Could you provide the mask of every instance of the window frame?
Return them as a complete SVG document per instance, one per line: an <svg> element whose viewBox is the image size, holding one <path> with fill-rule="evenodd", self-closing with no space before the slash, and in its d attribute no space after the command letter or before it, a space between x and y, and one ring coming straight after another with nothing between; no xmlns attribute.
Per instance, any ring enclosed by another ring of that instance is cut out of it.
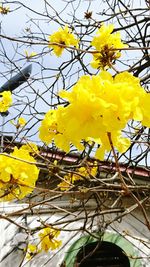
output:
<svg viewBox="0 0 150 267"><path fill-rule="evenodd" d="M132 243L119 234L110 232L105 232L101 239L101 241L106 241L114 244L118 246L124 251L128 258L130 263L130 267L141 267L142 265L141 261L139 258L139 254ZM75 265L77 255L81 248L82 247L90 243L92 243L98 241L98 238L100 239L101 234L97 233L94 234L97 238L87 235L81 237L72 244L67 252L63 262L62 266L69 267L74 267Z"/></svg>

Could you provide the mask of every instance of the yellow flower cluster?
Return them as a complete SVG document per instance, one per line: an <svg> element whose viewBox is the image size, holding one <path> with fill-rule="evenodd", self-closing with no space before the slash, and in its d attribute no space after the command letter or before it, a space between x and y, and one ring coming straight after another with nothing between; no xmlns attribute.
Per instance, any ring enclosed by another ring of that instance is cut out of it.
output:
<svg viewBox="0 0 150 267"><path fill-rule="evenodd" d="M28 244L26 255L26 257L29 261L31 259L40 252L41 252L38 248L36 244Z"/></svg>
<svg viewBox="0 0 150 267"><path fill-rule="evenodd" d="M75 181L77 181L85 179L89 179L91 175L92 176L95 176L97 172L97 167L92 167L92 168L88 166L89 167L81 167L78 169L77 169L76 173L69 173L69 174L64 176L64 181L62 181L62 182L58 184L58 188L59 187L61 191L67 191L73 186Z"/></svg>
<svg viewBox="0 0 150 267"><path fill-rule="evenodd" d="M58 31L49 36L49 47L52 48L56 56L61 56L64 49L64 47L60 45L73 46L78 47L78 41L75 37L71 32L67 25L64 29L60 28L59 27ZM50 43L56 43L55 45Z"/></svg>
<svg viewBox="0 0 150 267"><path fill-rule="evenodd" d="M43 251L47 252L50 250L55 250L59 248L62 244L62 241L57 239L57 238L60 234L60 231L51 227L45 227L39 232L38 237L38 244L32 243L34 244L31 244L29 243L27 248L26 257L29 260L33 258L35 256Z"/></svg>
<svg viewBox="0 0 150 267"><path fill-rule="evenodd" d="M102 25L99 29L96 36L93 39L91 43L91 45L95 47L95 49L99 51L99 53L97 53L93 54L93 62L92 60L91 65L93 68L102 69L110 68L115 61L117 59L121 56L121 52L120 54L119 49L129 47L121 42L120 32L114 33L112 33L114 28L113 24L109 24L108 26L105 26L105 24L102 24ZM116 50L111 50L113 49L118 49Z"/></svg>
<svg viewBox="0 0 150 267"><path fill-rule="evenodd" d="M60 234L60 231L56 229L54 229L50 227L47 227L43 229L39 234L40 239L40 243L41 249L45 251L46 252L48 252L48 250L54 250L58 248L62 245L62 241L61 240L57 240L57 238Z"/></svg>
<svg viewBox="0 0 150 267"><path fill-rule="evenodd" d="M118 74L113 78L110 73L103 71L97 75L81 77L71 91L64 91L60 92L60 96L66 99L69 101L69 105L65 107L60 107L56 110L49 110L41 124L39 131L41 140L47 144L54 140L57 147L62 149L67 152L70 150L70 145L71 143L80 150L84 147L80 144L82 140L91 140L101 145L100 149L97 152L96 156L101 159L104 157L105 151L109 151L111 149L107 134L110 132L114 147L120 152L125 152L130 144L129 140L123 137L121 132L125 127L128 121L132 119L137 121L141 121L143 125L150 127L149 107L150 99L150 94L146 93L142 87L140 86L139 79L126 72Z"/></svg>
<svg viewBox="0 0 150 267"><path fill-rule="evenodd" d="M36 181L38 177L39 171L35 164L36 163L34 159L29 153L29 151L21 147L19 150L16 146L13 152L8 155L9 154L1 154L0 157L0 201L9 201L15 199L21 199L32 192L35 186Z"/></svg>
<svg viewBox="0 0 150 267"><path fill-rule="evenodd" d="M0 94L0 112L6 112L11 105L12 103L12 96L10 91L5 91L1 93Z"/></svg>

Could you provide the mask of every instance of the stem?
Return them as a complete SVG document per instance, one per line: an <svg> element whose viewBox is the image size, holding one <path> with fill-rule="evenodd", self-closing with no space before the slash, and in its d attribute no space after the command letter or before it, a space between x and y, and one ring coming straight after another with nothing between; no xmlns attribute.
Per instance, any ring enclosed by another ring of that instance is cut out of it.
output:
<svg viewBox="0 0 150 267"><path fill-rule="evenodd" d="M129 190L125 182L121 173L119 165L117 156L116 155L112 140L111 135L111 134L109 131L107 134L109 141L113 154L115 160L117 172L118 172L118 175L122 183L123 187L126 191L128 194L129 192Z"/></svg>

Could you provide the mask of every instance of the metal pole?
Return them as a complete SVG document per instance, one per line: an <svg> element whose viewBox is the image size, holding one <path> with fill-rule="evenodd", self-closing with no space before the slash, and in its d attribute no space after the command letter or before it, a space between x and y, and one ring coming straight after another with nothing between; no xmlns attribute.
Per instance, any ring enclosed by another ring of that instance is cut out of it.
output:
<svg viewBox="0 0 150 267"><path fill-rule="evenodd" d="M8 91L12 92L18 87L22 84L27 81L30 76L32 69L32 64L30 64L30 65L21 70L20 71L19 73L14 76L3 85L0 88L0 93L5 92L3 91ZM5 118L9 113L8 111L6 112L1 113L2 119L2 124L1 131L2 129L1 135L0 150L1 154L3 152L4 144L4 130Z"/></svg>

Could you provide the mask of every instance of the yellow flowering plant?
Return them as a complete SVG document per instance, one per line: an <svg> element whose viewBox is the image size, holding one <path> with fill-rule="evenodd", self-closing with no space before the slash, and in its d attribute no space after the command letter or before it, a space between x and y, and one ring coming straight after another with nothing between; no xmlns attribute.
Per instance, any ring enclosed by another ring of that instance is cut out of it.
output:
<svg viewBox="0 0 150 267"><path fill-rule="evenodd" d="M6 112L12 104L12 95L10 91L5 91L1 93L0 94L0 112Z"/></svg>
<svg viewBox="0 0 150 267"><path fill-rule="evenodd" d="M21 147L22 148L19 148L15 147L13 152L8 155L9 154L1 154L0 157L0 201L9 201L15 199L21 199L28 195L29 194L34 190L36 181L37 181L39 172L38 168L36 166L36 162L33 157L29 154L29 152Z"/></svg>
<svg viewBox="0 0 150 267"><path fill-rule="evenodd" d="M19 208L15 206L11 212L1 216L11 222L10 215L17 216L26 213L27 218L15 223L19 228L18 236L12 245L22 249L26 243L26 263L24 257L16 259L17 265L24 266L38 265L53 266L57 265L66 266L82 264L79 258L80 245L86 245L86 241L94 240L101 244L107 226L115 225L114 218L118 219L118 213L122 221L129 212L138 207L143 207L143 222L150 228L146 214L148 187L142 184L136 185L137 178L148 175L149 131L143 127L150 127L150 118L149 114L150 98L147 83L149 78L147 71L149 47L146 42L147 21L135 20L134 16L138 11L133 10L133 18L128 6L129 19L133 28L126 37L129 44L133 45L135 39L136 48L131 46L128 50L134 49L138 51L133 63L132 57L120 63L121 68L129 70L120 72L113 65L121 56L121 51L128 47L112 24L102 24L95 35L91 37L99 23L90 9L93 5L89 5L84 19L78 20L76 9L81 8L80 1L77 6L69 1L58 12L46 2L52 1L42 1L46 4L41 10L41 17L39 9L34 10L37 19L30 17L23 35L8 36L3 29L0 37L4 39L1 55L2 61L5 65L2 69L1 77L7 75L12 77L1 89L6 88L14 93L15 102L12 116L15 120L15 131L12 138L6 138L4 127L6 123L10 122L10 116L1 123L2 128L1 149L5 151L0 154L0 201L22 200L23 206ZM6 112L12 103L11 92L0 93L0 112ZM42 23L44 21L61 25L66 21L71 26L63 26L45 39L47 35ZM30 61L34 56L36 60L33 76L24 87L23 82L30 78L31 64L24 69L20 67ZM47 53L60 57L65 50L71 51L68 56L55 62L54 58L47 60ZM39 137L44 144L39 149L34 143L30 143L29 139L37 138L37 124L39 128ZM120 8L118 12L115 6L115 14L119 13L120 21L123 26L122 32L126 32L128 24L122 23L124 14ZM14 4L12 15L18 14L18 8L32 11L27 5L21 6L21 0L18 7ZM23 46L38 47L39 58L33 50L20 52ZM65 18L63 12L73 6L73 17ZM14 43L12 50L7 52L6 41ZM97 12L96 17L103 20L102 13L106 16L110 14L103 12ZM0 7L0 14L7 14L10 9ZM69 256L62 263L63 248ZM46 107L50 108L41 122L41 117ZM90 156L106 161L95 163L93 158L89 160ZM137 168L138 164L142 164L145 156L145 168ZM12 72L16 68L21 71L13 77ZM131 71L136 75L143 78L140 85L140 79L131 75ZM70 233L64 240L60 240L64 233ZM90 66L98 70L94 76ZM16 143L18 147L14 148L13 152L8 152ZM28 116L28 125L26 121L21 114ZM63 83L64 88L58 94L58 90ZM132 133L137 125L139 126L137 132ZM75 243L67 250L74 238ZM75 26L79 39L74 33ZM35 263L27 262L35 258ZM112 67L111 74L106 70ZM31 236L35 238L29 243ZM85 237L88 232L90 239ZM144 32L145 38L140 38ZM122 164L118 163L121 157ZM108 22L114 18L109 17ZM146 91L141 85L145 85ZM91 63L89 57L93 58ZM20 86L19 91L15 90ZM37 182L40 173L39 183ZM129 152L125 153L130 148Z"/></svg>
<svg viewBox="0 0 150 267"><path fill-rule="evenodd" d="M50 35L48 39L49 39L49 47L54 49L53 50L54 54L59 57L60 56L62 55L64 49L63 45L68 46L75 46L77 49L78 45L78 41L72 33L70 29L69 29L67 25L63 28L59 28L57 32L55 32L51 35ZM52 43L56 43L55 45Z"/></svg>

